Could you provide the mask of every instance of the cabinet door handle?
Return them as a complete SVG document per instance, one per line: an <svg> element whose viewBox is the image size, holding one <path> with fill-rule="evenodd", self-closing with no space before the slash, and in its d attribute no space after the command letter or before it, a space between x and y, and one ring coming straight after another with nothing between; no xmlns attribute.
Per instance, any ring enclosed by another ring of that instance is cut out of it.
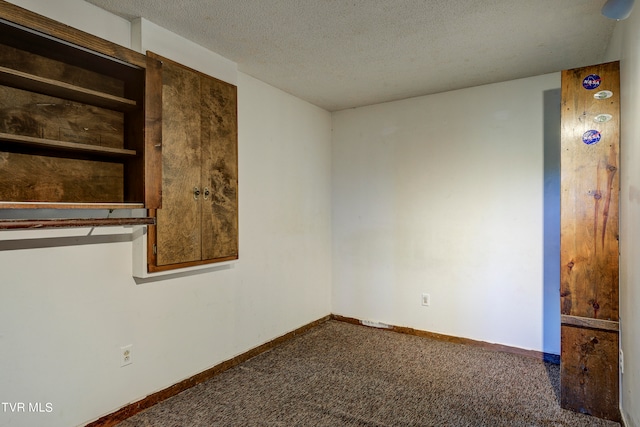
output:
<svg viewBox="0 0 640 427"><path fill-rule="evenodd" d="M208 200L209 194L210 196L210 191L208 187L205 187L204 190L204 200Z"/></svg>
<svg viewBox="0 0 640 427"><path fill-rule="evenodd" d="M193 191L194 197L194 199L197 200L198 200L198 199L200 195L201 194L199 189L198 187L194 187L194 193Z"/></svg>

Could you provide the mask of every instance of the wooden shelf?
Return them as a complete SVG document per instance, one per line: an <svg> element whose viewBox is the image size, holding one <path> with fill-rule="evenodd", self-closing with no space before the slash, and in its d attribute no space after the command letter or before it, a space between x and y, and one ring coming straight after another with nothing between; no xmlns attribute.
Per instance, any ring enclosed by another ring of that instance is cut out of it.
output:
<svg viewBox="0 0 640 427"><path fill-rule="evenodd" d="M0 141L3 141L28 146L55 150L76 152L114 157L134 157L138 154L135 150L114 148L87 144L68 142L48 139L17 135L5 133L0 133Z"/></svg>
<svg viewBox="0 0 640 427"><path fill-rule="evenodd" d="M155 218L151 217L142 217L138 218L104 218L82 219L41 219L23 220L19 219L15 220L0 220L0 230L33 229L58 228L96 227L111 226L138 225L151 225L155 224Z"/></svg>
<svg viewBox="0 0 640 427"><path fill-rule="evenodd" d="M54 202L24 202L0 202L0 209L82 209L103 209L107 210L120 209L140 209L145 208L144 203L120 203L116 202L112 203L76 203Z"/></svg>
<svg viewBox="0 0 640 427"><path fill-rule="evenodd" d="M56 97L109 109L123 112L132 111L138 108L136 101L81 87L8 68L0 66L0 84Z"/></svg>
<svg viewBox="0 0 640 427"><path fill-rule="evenodd" d="M0 0L0 106L4 116L0 123L0 153L2 160L0 171L0 209L77 209L158 209L161 205L161 172L162 86L161 63L132 50L93 36Z"/></svg>

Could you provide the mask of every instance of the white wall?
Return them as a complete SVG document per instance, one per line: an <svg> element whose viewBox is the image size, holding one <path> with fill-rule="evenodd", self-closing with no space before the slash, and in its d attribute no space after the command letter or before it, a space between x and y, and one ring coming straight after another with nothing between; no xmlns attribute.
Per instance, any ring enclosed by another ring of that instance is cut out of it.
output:
<svg viewBox="0 0 640 427"><path fill-rule="evenodd" d="M621 159L620 236L620 309L621 345L624 355L624 372L621 376L621 406L627 427L640 427L640 265L638 261L640 257L640 168L637 163L640 158L640 124L637 118L640 113L640 84L638 80L640 73L640 11L637 4L629 19L618 23L610 48L609 58L613 60L619 55L621 63Z"/></svg>
<svg viewBox="0 0 640 427"><path fill-rule="evenodd" d="M11 0L17 4L125 46L151 50L224 80L237 82L239 98L240 261L230 267L136 283L131 276L132 229L124 228L0 232L0 401L52 404L52 413L13 413L0 407L0 426L78 426L323 316L328 312L553 353L559 353L559 312L553 260L557 251L556 226L553 221L557 189L555 141L543 137L548 111L560 84L559 73L333 113L325 112L237 71L235 64L143 19L133 25L79 0ZM632 164L640 155L634 116L638 111L638 13L625 26L623 61L623 144L621 246L622 342L626 358L622 401L630 427L640 426L640 407L631 405L640 395L639 338L631 332L640 330L638 279L637 244L640 209L640 173ZM119 368L119 346L134 344L134 364ZM431 307L420 306L420 293L431 293Z"/></svg>
<svg viewBox="0 0 640 427"><path fill-rule="evenodd" d="M551 353L559 354L559 336L558 277L545 288L544 277L545 251L557 251L558 241L546 248L543 237L545 200L544 141L544 97L560 88L560 73L553 74L337 112L333 114L333 310L336 314ZM431 306L421 306L422 292L431 294ZM550 260L556 265L559 254Z"/></svg>
<svg viewBox="0 0 640 427"><path fill-rule="evenodd" d="M132 230L126 227L45 231L7 231L0 233L0 401L10 403L52 403L52 413L13 412L0 406L0 426L79 426L330 313L331 248L330 175L331 114L239 72L237 78L239 101L239 146L240 260L231 267L136 283L132 277ZM67 15L68 25L121 30L121 19L107 14ZM212 54L212 62L201 59L203 52L186 41L177 44L187 65L211 62L220 65L219 57ZM59 14L59 2L25 0L14 3L37 6L40 14ZM133 343L133 365L120 368L119 347ZM86 7L85 2L65 0L65 6ZM122 40L117 33L106 38Z"/></svg>
<svg viewBox="0 0 640 427"><path fill-rule="evenodd" d="M189 40L175 34L143 18L133 20L132 27L132 49L145 53L149 51L171 59L206 74L213 75L218 79L237 85L237 64Z"/></svg>
<svg viewBox="0 0 640 427"><path fill-rule="evenodd" d="M58 21L62 23L92 34L110 41L127 47L131 47L131 25L129 21L114 15L98 7L86 2L77 0L57 0L53 1L37 0L5 0L11 3Z"/></svg>

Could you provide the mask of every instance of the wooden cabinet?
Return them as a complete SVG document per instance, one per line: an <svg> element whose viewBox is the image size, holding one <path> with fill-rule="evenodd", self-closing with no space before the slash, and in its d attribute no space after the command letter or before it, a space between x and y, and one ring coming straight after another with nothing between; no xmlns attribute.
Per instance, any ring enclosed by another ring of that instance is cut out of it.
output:
<svg viewBox="0 0 640 427"><path fill-rule="evenodd" d="M149 229L148 266L149 271L158 271L236 259L238 258L238 192L237 141L237 94L236 87L149 52L149 56L162 62L162 115L163 175L162 180L163 208L156 211L157 224Z"/></svg>
<svg viewBox="0 0 640 427"><path fill-rule="evenodd" d="M0 2L0 208L160 208L161 111L159 103L152 102L155 87L159 92L160 64L156 60L4 2Z"/></svg>

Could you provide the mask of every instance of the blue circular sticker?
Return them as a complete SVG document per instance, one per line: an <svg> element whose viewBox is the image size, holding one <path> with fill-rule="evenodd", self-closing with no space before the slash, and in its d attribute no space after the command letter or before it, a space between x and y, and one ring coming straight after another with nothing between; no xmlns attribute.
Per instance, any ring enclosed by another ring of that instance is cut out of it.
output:
<svg viewBox="0 0 640 427"><path fill-rule="evenodd" d="M584 78L582 84L584 88L588 90L592 90L597 88L600 86L601 82L601 78L599 75L595 74L590 74Z"/></svg>
<svg viewBox="0 0 640 427"><path fill-rule="evenodd" d="M599 142L601 138L601 134L599 131L595 130L588 130L583 134L582 139L583 142L588 145L592 145L597 143Z"/></svg>

